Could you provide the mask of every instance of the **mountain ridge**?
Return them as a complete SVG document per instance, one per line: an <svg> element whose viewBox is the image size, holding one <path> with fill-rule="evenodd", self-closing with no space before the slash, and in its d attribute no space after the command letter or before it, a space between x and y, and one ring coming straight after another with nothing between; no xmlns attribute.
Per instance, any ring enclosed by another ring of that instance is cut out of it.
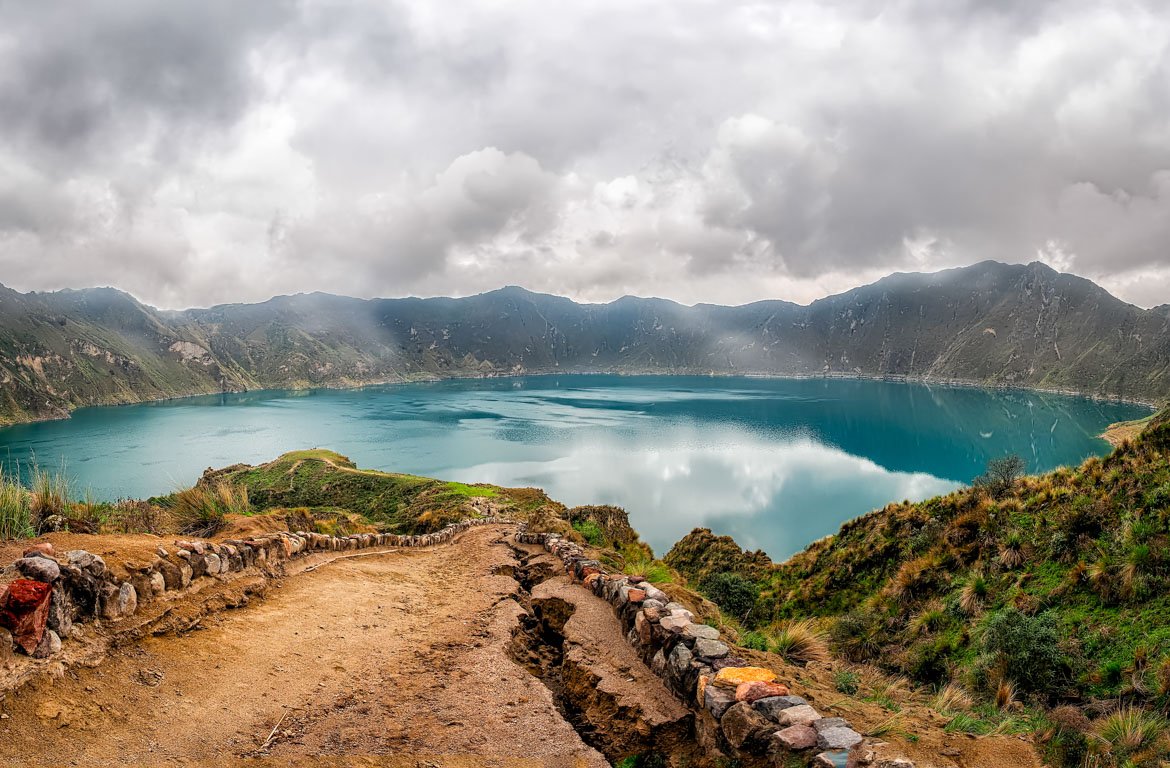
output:
<svg viewBox="0 0 1170 768"><path fill-rule="evenodd" d="M625 297L603 304L587 304L514 286L463 298L360 299L317 292L278 296L256 304L237 303L182 310L158 310L113 287L24 294L0 289L0 424L65 417L73 408L264 388L342 387L452 377L585 372L743 375L886 377L1055 390L1154 403L1170 395L1170 312L1129 305L1084 278L1057 272L1042 264L1010 265L987 261L934 273L901 273L804 305L771 299L737 306L683 305L668 299Z"/></svg>

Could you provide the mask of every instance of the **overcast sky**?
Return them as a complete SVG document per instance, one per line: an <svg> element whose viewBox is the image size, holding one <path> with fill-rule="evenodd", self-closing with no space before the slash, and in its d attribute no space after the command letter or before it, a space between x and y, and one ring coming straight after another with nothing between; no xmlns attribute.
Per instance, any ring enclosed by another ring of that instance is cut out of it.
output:
<svg viewBox="0 0 1170 768"><path fill-rule="evenodd" d="M513 283L594 302L632 293L725 304L780 297L803 302L899 271L936 269L990 259L1013 262L1041 261L1095 279L1123 298L1144 306L1170 301L1170 13L1163 0L805 0L752 3L727 0L513 1L257 0L0 0L0 282L25 291L113 284L156 306L178 308L316 290L360 296L465 295Z"/></svg>

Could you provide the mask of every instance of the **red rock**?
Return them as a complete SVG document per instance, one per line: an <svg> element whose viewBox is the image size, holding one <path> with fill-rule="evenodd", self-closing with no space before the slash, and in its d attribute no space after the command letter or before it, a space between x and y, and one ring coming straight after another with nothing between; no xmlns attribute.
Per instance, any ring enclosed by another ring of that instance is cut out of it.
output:
<svg viewBox="0 0 1170 768"><path fill-rule="evenodd" d="M603 578L603 574L599 572L594 572L585 576L583 582L586 587L592 589L597 581Z"/></svg>
<svg viewBox="0 0 1170 768"><path fill-rule="evenodd" d="M17 579L10 583L0 599L0 625L11 631L15 644L30 654L36 650L43 637L48 616L52 587L46 583L22 579Z"/></svg>
<svg viewBox="0 0 1170 768"><path fill-rule="evenodd" d="M779 696L787 696L790 692L787 686L779 683L759 681L751 681L738 684L735 695L737 701L752 703L763 698Z"/></svg>
<svg viewBox="0 0 1170 768"><path fill-rule="evenodd" d="M776 732L771 737L774 743L783 748L790 751L799 751L813 748L817 743L817 732L812 728L805 725L793 725Z"/></svg>
<svg viewBox="0 0 1170 768"><path fill-rule="evenodd" d="M587 581L591 575L600 573L600 569L593 567L586 567L582 569L582 580Z"/></svg>
<svg viewBox="0 0 1170 768"><path fill-rule="evenodd" d="M632 603L642 603L646 598L646 594L645 590L637 589L630 589L628 593L628 600Z"/></svg>
<svg viewBox="0 0 1170 768"><path fill-rule="evenodd" d="M42 554L51 558L55 556L55 550L53 544L49 542L43 542L32 545L23 552L23 557L29 557L35 554Z"/></svg>

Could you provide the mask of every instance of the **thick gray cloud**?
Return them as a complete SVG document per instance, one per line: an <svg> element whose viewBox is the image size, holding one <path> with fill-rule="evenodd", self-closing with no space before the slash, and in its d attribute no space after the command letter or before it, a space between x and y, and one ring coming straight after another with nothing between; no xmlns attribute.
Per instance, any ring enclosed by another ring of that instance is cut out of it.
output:
<svg viewBox="0 0 1170 768"><path fill-rule="evenodd" d="M466 294L512 282L593 301L636 292L692 301L744 302L772 296L805 301L899 269L934 269L990 258L1018 262L1039 259L1098 280L1127 300L1150 306L1170 297L1170 19L1156 0L1053 0L1019 3L990 0L791 0L782 3L673 0L573 3L453 1L447 3L311 0L254 3L123 0L41 3L0 0L0 282L25 290L112 283L162 307L262 299L278 291L327 290L357 295Z"/></svg>

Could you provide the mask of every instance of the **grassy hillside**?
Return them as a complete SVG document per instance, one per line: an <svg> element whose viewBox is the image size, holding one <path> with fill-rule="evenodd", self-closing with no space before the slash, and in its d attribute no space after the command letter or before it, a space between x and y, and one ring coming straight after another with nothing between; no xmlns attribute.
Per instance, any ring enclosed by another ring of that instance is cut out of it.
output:
<svg viewBox="0 0 1170 768"><path fill-rule="evenodd" d="M838 658L874 664L940 691L957 685L1000 712L1032 712L1055 763L1071 765L1155 764L1169 752L1163 715L1170 710L1170 409L1155 416L1138 439L1125 442L1108 457L1038 477L1006 478L916 504L894 504L845 524L839 531L758 577L735 566L745 555L720 555L732 571L752 578L757 597L745 615L747 626L765 631L796 619L817 618ZM701 529L686 538L665 558L692 581L710 577L693 554L712 535ZM1131 745L1114 730L1127 718Z"/></svg>
<svg viewBox="0 0 1170 768"><path fill-rule="evenodd" d="M429 533L464 518L482 516L496 509L507 509L521 513L545 503L552 504L543 494L526 489L504 489L486 485L470 485L410 475L359 469L346 457L328 450L316 449L290 452L271 462L257 466L238 465L205 473L198 484L205 487L213 487L225 483L246 489L249 502L258 511L277 508L342 509L359 514L385 530L403 533Z"/></svg>

